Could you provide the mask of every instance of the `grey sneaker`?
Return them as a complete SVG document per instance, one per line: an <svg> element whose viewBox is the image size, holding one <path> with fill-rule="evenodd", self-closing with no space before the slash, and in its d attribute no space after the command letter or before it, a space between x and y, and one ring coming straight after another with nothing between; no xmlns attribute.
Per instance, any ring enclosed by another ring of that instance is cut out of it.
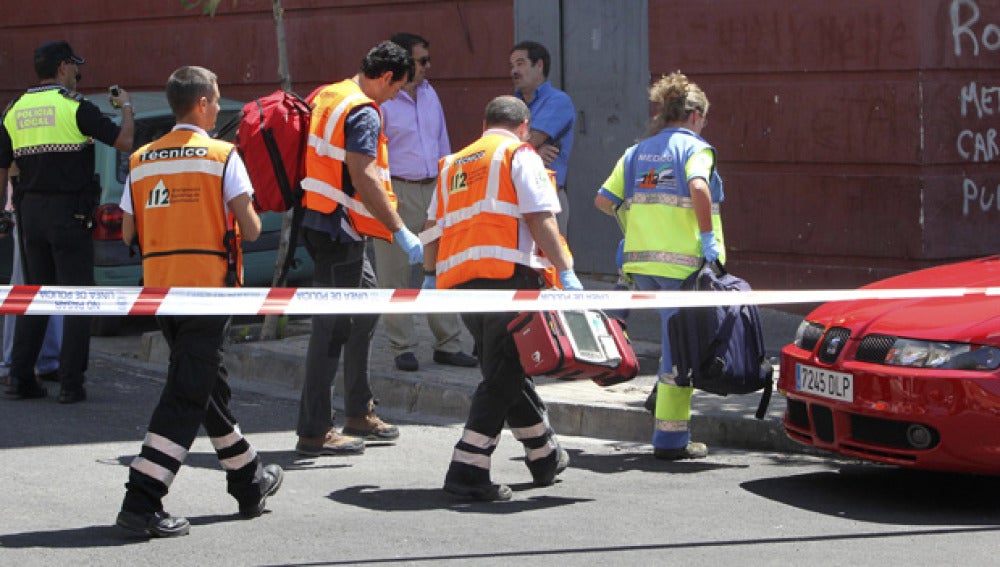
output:
<svg viewBox="0 0 1000 567"><path fill-rule="evenodd" d="M662 449L654 448L654 457L663 460L670 460L696 459L708 457L708 448L704 443L694 442L690 442L686 447L673 449Z"/></svg>

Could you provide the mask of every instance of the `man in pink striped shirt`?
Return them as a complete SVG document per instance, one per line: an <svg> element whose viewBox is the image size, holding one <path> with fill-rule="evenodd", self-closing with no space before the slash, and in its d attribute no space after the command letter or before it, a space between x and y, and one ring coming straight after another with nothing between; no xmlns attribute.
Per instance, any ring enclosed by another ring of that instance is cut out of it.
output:
<svg viewBox="0 0 1000 567"><path fill-rule="evenodd" d="M397 33L389 39L407 50L416 63L413 80L405 84L396 97L387 101L380 106L388 139L390 169L394 191L398 200L398 213L408 228L415 233L422 231L438 173L438 160L451 152L443 110L436 92L424 76L430 65L429 41L413 33ZM438 363L467 367L477 367L477 359L462 352L459 338L461 326L457 314L427 314L428 323L435 338L433 360ZM407 255L396 245L375 238L374 243L378 285L383 288L403 289L417 287ZM397 368L404 371L419 370L419 362L414 352L417 346L413 315L409 314L383 314L382 321L394 355Z"/></svg>

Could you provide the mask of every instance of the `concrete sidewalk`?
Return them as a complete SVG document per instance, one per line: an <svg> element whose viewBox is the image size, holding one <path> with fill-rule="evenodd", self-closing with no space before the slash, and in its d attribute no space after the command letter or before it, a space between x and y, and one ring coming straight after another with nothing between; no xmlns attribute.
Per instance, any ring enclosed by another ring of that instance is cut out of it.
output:
<svg viewBox="0 0 1000 567"><path fill-rule="evenodd" d="M654 310L635 310L630 314L628 332L642 364L640 375L632 381L603 389L589 381L562 381L541 377L535 379L541 396L548 406L552 425L559 434L595 437L623 442L650 443L653 424L652 415L641 406L656 379L659 353L659 316ZM433 340L424 317L415 317L422 347L415 353L421 365L417 372L398 371L381 324L376 331L372 350L371 371L373 386L385 414L410 422L432 417L461 424L467 416L471 396L480 378L478 370L437 364L431 360ZM757 420L754 416L761 394L722 397L696 391L693 402L692 438L714 446L773 451L797 451L801 447L786 438L780 426L785 407L784 397L773 394L766 419ZM235 340L227 347L226 364L232 377L254 383L271 385L271 391L297 398L302 384L310 324L308 318L290 321L285 330L285 338L273 341ZM166 365L169 352L160 332L146 332L144 336L92 341L92 348L109 355ZM761 309L768 355L775 357L782 346L790 342L802 317L771 309ZM586 289L610 288L613 283L593 278L582 278ZM255 336L256 327L234 325L232 336ZM471 352L472 338L463 330L463 350ZM340 407L341 378L338 374L334 405Z"/></svg>

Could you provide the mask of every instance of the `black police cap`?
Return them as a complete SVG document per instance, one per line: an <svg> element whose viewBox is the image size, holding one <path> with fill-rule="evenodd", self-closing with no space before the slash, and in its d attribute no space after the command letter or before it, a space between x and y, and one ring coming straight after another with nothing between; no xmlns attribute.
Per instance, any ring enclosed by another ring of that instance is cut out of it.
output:
<svg viewBox="0 0 1000 567"><path fill-rule="evenodd" d="M67 41L49 41L36 48L34 55L36 66L40 64L52 64L57 65L62 62L67 61L78 64L85 64L85 59L76 55Z"/></svg>

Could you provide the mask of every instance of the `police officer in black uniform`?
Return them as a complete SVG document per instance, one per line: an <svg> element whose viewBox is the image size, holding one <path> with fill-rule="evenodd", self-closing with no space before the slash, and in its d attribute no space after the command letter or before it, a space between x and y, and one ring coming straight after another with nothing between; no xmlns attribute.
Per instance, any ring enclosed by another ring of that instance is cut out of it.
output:
<svg viewBox="0 0 1000 567"><path fill-rule="evenodd" d="M100 195L100 187L94 177L94 139L123 151L133 149L134 115L128 93L122 90L110 100L123 111L120 127L74 89L80 79L79 67L86 60L76 55L67 41L51 41L41 45L34 51L34 64L39 83L13 102L4 113L0 137L0 187L6 186L9 166L15 160L21 172L14 190L14 202L21 239L26 283L38 285L93 285L92 214ZM48 316L24 316L17 319L12 357L11 384L5 393L13 399L43 398L48 392L34 377L33 366L43 342ZM59 403L74 403L87 399L84 384L89 354L90 316L66 316L64 325L59 374L61 387Z"/></svg>

